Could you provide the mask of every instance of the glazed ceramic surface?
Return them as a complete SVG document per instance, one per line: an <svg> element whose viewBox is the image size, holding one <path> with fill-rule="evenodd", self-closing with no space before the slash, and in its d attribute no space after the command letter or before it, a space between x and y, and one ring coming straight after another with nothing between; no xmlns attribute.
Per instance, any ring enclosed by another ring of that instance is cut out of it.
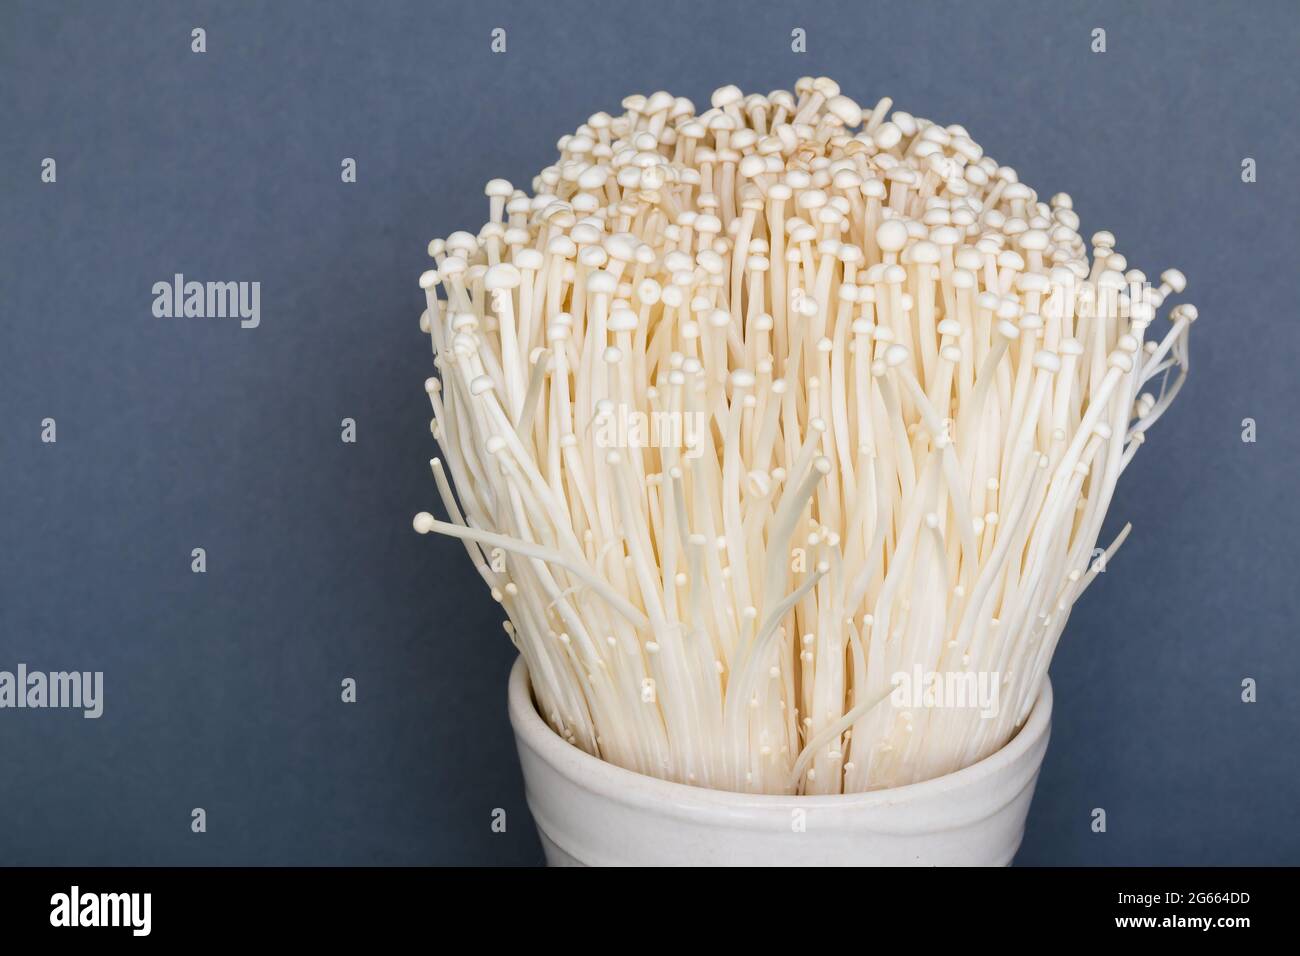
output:
<svg viewBox="0 0 1300 956"><path fill-rule="evenodd" d="M600 760L561 740L537 714L522 659L516 661L510 677L508 703L525 780L527 797L550 865L736 866L741 865L800 866L901 865L1009 866L1021 842L1027 814L1049 737L1053 693L1047 681L1023 728L1004 748L982 761L953 774L909 786L865 793L823 796L787 796L740 794L692 787L638 774Z"/></svg>

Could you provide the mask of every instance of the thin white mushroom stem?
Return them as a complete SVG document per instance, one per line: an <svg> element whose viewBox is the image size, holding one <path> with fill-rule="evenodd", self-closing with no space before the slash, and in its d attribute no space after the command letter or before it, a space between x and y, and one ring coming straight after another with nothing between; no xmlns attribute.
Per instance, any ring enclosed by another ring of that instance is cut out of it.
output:
<svg viewBox="0 0 1300 956"><path fill-rule="evenodd" d="M487 545L536 559L564 569L582 581L628 620L634 627L643 630L649 627L649 621L631 603L615 592L599 577L555 551L534 545L506 536L461 525L453 524L434 519L428 512L420 512L415 519L416 530L421 533L435 532L449 536L473 541L481 545Z"/></svg>

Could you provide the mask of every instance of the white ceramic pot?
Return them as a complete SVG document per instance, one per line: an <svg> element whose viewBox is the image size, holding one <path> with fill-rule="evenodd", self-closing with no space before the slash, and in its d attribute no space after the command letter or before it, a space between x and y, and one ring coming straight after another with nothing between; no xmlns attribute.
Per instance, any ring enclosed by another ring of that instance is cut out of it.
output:
<svg viewBox="0 0 1300 956"><path fill-rule="evenodd" d="M1005 747L989 757L954 774L899 788L847 795L791 796L741 794L688 786L638 774L597 759L559 738L539 716L533 703L525 665L520 658L510 674L508 703L525 780L527 801L535 819L548 862L551 866L674 865L692 866L1009 865L1021 843L1026 817L1049 737L1053 693L1047 681L1024 727Z"/></svg>

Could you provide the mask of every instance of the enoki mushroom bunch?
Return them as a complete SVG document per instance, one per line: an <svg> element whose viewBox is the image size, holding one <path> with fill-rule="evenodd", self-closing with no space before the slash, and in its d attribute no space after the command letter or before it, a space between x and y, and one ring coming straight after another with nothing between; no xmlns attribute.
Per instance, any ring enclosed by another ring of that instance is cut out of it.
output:
<svg viewBox="0 0 1300 956"><path fill-rule="evenodd" d="M558 143L560 158L534 178L532 197L499 179L488 183L489 223L429 244L436 267L421 277L437 375L425 383L444 460L431 463L448 521L421 512L414 527L458 537L510 620L505 628L525 659L540 713L572 744L632 771L711 788L772 793L840 793L907 784L961 769L1004 746L1032 708L1073 604L1125 537L1095 548L1117 480L1186 377L1192 305L1173 306L1166 329L1152 329L1157 309L1185 283L1173 269L1151 284L1118 253L1109 231L1082 240L1071 198L1062 192L1047 201L987 155L965 130L894 111L888 98L865 111L828 79L802 78L791 92L746 96L733 86L717 89L707 112L665 92L625 98L621 116L598 113ZM980 679L993 700L954 700ZM912 675L923 675L921 696L898 693Z"/></svg>

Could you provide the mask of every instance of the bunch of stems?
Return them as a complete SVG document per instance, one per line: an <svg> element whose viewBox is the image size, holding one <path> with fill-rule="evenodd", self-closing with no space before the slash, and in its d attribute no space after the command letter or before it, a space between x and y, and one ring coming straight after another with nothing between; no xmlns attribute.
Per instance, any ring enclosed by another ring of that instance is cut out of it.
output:
<svg viewBox="0 0 1300 956"><path fill-rule="evenodd" d="M1108 231L1083 240L1071 198L1062 192L1044 202L965 131L892 110L887 98L864 110L827 78L801 78L793 90L746 96L730 85L714 92L708 111L665 92L625 98L621 116L598 113L558 143L559 159L534 178L532 197L501 180L488 182L489 220L476 235L459 231L428 246L436 267L421 275L436 375L425 382L442 457L430 463L447 518L420 512L414 527L457 537L508 617L505 628L526 662L540 713L572 744L632 771L705 787L776 794L853 792L918 782L968 766L1004 746L1033 706L1072 606L1128 534L1096 547L1118 478L1185 380L1193 305L1170 307L1167 328L1151 329L1159 308L1186 283L1175 269L1152 282L1126 262ZM980 677L996 702L938 700L941 686L973 687ZM927 694L899 702L900 675L926 674Z"/></svg>

